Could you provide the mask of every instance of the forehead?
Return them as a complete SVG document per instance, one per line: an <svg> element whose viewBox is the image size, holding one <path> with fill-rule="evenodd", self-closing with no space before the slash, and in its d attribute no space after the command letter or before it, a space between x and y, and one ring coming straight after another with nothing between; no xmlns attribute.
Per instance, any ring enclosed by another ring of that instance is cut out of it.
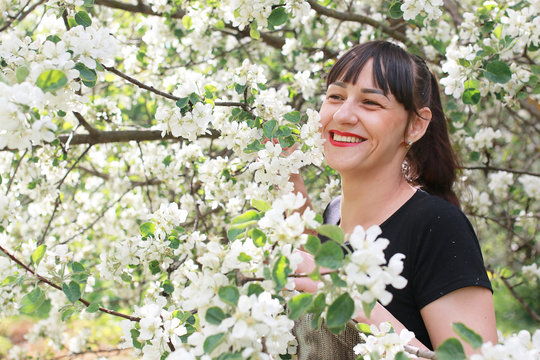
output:
<svg viewBox="0 0 540 360"><path fill-rule="evenodd" d="M374 89L380 89L384 95L388 95L389 91L382 64L378 63L378 66L375 65L373 58L362 58L354 57L340 66L340 69L328 78L328 86L333 85L342 85L350 84L355 86L359 84L363 87L368 87Z"/></svg>

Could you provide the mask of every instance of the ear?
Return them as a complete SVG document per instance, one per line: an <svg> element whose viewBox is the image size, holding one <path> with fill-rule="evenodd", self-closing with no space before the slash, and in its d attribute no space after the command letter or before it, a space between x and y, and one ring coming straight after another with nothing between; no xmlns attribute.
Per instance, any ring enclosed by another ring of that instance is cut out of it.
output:
<svg viewBox="0 0 540 360"><path fill-rule="evenodd" d="M428 127L432 117L432 113L429 107L424 107L418 110L418 115L415 114L409 126L406 136L406 140L412 141L413 143L419 140L425 133Z"/></svg>

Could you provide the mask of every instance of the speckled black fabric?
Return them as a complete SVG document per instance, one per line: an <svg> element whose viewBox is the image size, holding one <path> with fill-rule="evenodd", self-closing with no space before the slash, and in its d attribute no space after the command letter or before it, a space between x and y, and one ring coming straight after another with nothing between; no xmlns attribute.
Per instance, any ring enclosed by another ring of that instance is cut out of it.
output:
<svg viewBox="0 0 540 360"><path fill-rule="evenodd" d="M420 313L420 308L455 290L470 286L479 286L492 289L485 269L479 243L471 224L461 210L441 198L429 194L421 190L417 191L411 198L389 218L380 225L383 233L379 236L391 240L385 251L386 260L398 252L405 255L403 275L408 281L407 286L399 290L389 286L388 290L393 294L393 300L385 307L414 334L423 344L432 349L431 343ZM340 197L332 200L326 209L323 217L325 223L340 224Z"/></svg>

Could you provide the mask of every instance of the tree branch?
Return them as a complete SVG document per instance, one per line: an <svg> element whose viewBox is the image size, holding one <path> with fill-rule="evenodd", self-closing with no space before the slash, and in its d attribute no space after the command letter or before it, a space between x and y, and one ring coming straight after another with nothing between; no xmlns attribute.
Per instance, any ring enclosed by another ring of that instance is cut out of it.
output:
<svg viewBox="0 0 540 360"><path fill-rule="evenodd" d="M307 0L313 10L322 15L333 18L346 21L351 21L369 25L375 28L381 29L383 32L397 40L398 40L405 44L409 45L411 43L404 34L404 32L398 32L383 24L369 17L357 14L342 12L327 8L321 5L315 0Z"/></svg>
<svg viewBox="0 0 540 360"><path fill-rule="evenodd" d="M451 17L454 25L457 29L460 26L463 21L463 17L462 17L458 7L458 3L454 0L443 0L444 8L447 10Z"/></svg>
<svg viewBox="0 0 540 360"><path fill-rule="evenodd" d="M136 5L127 3L123 3L115 0L95 0L95 4L126 11L134 13L140 13L153 16L158 16L162 17L166 15L162 13L156 12L148 5L140 2ZM283 38L263 32L260 33L262 41L268 45L278 49L281 49L285 42ZM242 37L250 37L249 29L241 30L229 24L224 25L230 29L237 31ZM175 19L180 19L187 13L180 9L175 12L167 15Z"/></svg>
<svg viewBox="0 0 540 360"><path fill-rule="evenodd" d="M176 140L184 141L185 139L180 137L176 137L171 134L166 134L165 136L161 136L161 130L132 130L110 131L102 131L96 130L96 134L77 134L73 135L70 144L74 145L87 144L92 145L110 143L116 143L134 141L144 141L167 140L175 139ZM218 138L221 134L215 130L210 130L210 133L199 136L199 138ZM66 143L69 138L69 135L59 135L58 138L62 143Z"/></svg>
<svg viewBox="0 0 540 360"><path fill-rule="evenodd" d="M43 282L58 290L63 291L61 287L35 272L27 266L1 246L0 245L0 250L5 254L13 261L30 273L38 279L38 281ZM108 309L99 306L99 311L127 319L132 321L139 322L141 319L138 317L131 316ZM78 301L82 303L87 307L90 305L90 302L82 298L79 298Z"/></svg>
<svg viewBox="0 0 540 360"><path fill-rule="evenodd" d="M404 345L404 350L408 353L414 355L421 358L429 359L433 359L433 360L437 359L435 352L428 350L424 350L408 345Z"/></svg>
<svg viewBox="0 0 540 360"><path fill-rule="evenodd" d="M36 8L40 5L44 3L46 0L40 0L25 11L26 6L31 2L29 0L19 11L13 18L12 20L8 21L5 25L0 28L0 32L2 32L9 28L15 21L20 21L22 20L28 15Z"/></svg>
<svg viewBox="0 0 540 360"><path fill-rule="evenodd" d="M540 323L540 317L517 293L514 289L514 287L510 285L506 278L501 276L502 277L500 277L503 282L503 283L511 293L512 295L520 304L526 311L536 322Z"/></svg>
<svg viewBox="0 0 540 360"><path fill-rule="evenodd" d="M7 196L13 183L13 182L18 170L21 163L26 154L27 154L28 150L25 150L25 151L18 161L13 173L13 174L10 178L8 183L5 195Z"/></svg>
<svg viewBox="0 0 540 360"><path fill-rule="evenodd" d="M501 171L518 174L525 175L529 175L533 176L540 177L540 173L536 173L528 171L522 170L518 170L488 166L462 166L461 169L469 170L473 170L494 171Z"/></svg>

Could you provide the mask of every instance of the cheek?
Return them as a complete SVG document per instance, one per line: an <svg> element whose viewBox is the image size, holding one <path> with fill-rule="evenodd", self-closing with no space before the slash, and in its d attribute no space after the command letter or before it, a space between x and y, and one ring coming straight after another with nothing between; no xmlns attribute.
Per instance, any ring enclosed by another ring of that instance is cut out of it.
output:
<svg viewBox="0 0 540 360"><path fill-rule="evenodd" d="M331 120L333 116L333 112L330 106L326 105L325 106L324 102L320 109L319 113L320 117L320 122L322 126L321 131L325 129L324 128Z"/></svg>

